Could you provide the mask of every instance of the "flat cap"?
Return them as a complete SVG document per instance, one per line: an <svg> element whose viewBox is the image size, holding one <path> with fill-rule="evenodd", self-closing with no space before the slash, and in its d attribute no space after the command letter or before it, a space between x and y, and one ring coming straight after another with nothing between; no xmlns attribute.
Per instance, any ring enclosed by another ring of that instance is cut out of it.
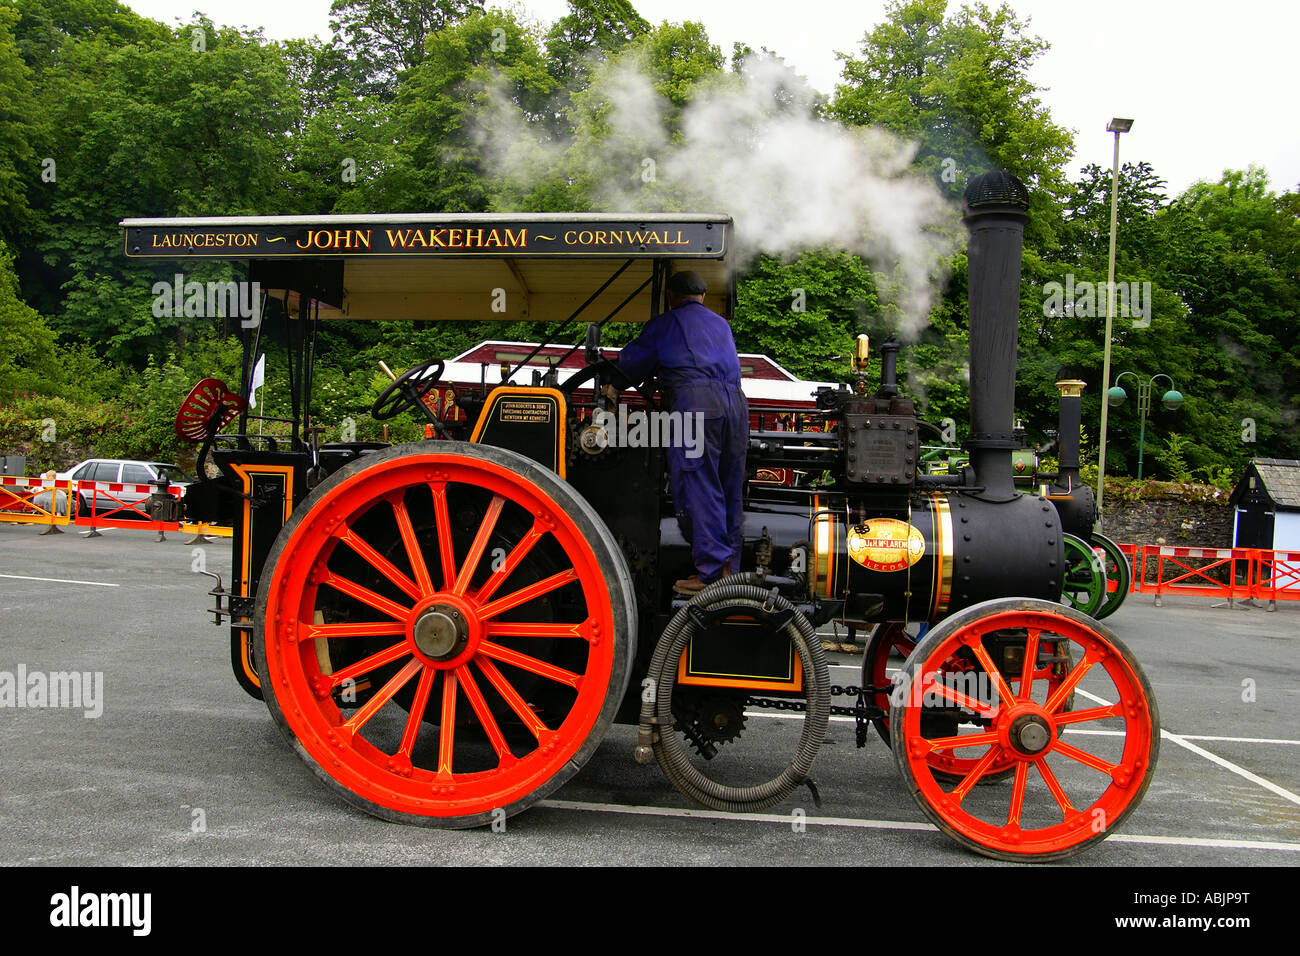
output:
<svg viewBox="0 0 1300 956"><path fill-rule="evenodd" d="M707 287L701 276L693 271L686 270L674 273L668 280L667 288L670 293L676 295L702 295L706 293Z"/></svg>

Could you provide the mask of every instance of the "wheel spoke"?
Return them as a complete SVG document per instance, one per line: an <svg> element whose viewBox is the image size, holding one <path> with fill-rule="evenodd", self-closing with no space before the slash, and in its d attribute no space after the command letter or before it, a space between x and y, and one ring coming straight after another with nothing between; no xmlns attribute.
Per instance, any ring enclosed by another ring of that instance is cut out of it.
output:
<svg viewBox="0 0 1300 956"><path fill-rule="evenodd" d="M936 738L924 740L929 744L931 751L953 750L966 747L996 744L999 736L995 730L990 732L975 733L942 738Z"/></svg>
<svg viewBox="0 0 1300 956"><path fill-rule="evenodd" d="M487 656L557 682L576 688L582 679L583 675L556 666L497 644L484 640L479 644L478 652Z"/></svg>
<svg viewBox="0 0 1300 956"><path fill-rule="evenodd" d="M409 614L411 608L400 605L353 581L328 570L319 584L331 586L338 591L366 604L397 620L404 620Z"/></svg>
<svg viewBox="0 0 1300 956"><path fill-rule="evenodd" d="M499 767L504 767L516 760L486 702L468 666L457 669L458 677L464 692L499 758Z"/></svg>
<svg viewBox="0 0 1300 956"><path fill-rule="evenodd" d="M1055 744L1053 749L1063 755L1101 772L1113 778L1119 769L1117 765L1111 764L1096 756L1066 743L1058 739Z"/></svg>
<svg viewBox="0 0 1300 956"><path fill-rule="evenodd" d="M977 659L993 682L1000 702L1009 702L1017 699L1004 678L980 640L976 640L970 646ZM1028 694L1022 686L1022 691L1028 699Z"/></svg>
<svg viewBox="0 0 1300 956"><path fill-rule="evenodd" d="M439 761L437 773L439 777L451 776L455 732L454 728L457 686L456 671L444 671L442 702L439 731Z"/></svg>
<svg viewBox="0 0 1300 956"><path fill-rule="evenodd" d="M396 756L409 763L419 732L436 672L433 667L425 667L421 674Z"/></svg>
<svg viewBox="0 0 1300 956"><path fill-rule="evenodd" d="M480 602L487 601L522 561L536 543L545 533L536 520L527 533L511 550L500 567L490 575L475 595Z"/></svg>
<svg viewBox="0 0 1300 956"><path fill-rule="evenodd" d="M1106 707L1091 708L1083 710L1065 712L1059 715L1054 715L1053 722L1058 727L1064 725L1123 716L1123 706L1117 703Z"/></svg>
<svg viewBox="0 0 1300 956"><path fill-rule="evenodd" d="M493 498L481 522L468 554L453 588L454 594L463 595L468 587L470 580L480 561L505 503L505 499L497 493Z"/></svg>
<svg viewBox="0 0 1300 956"><path fill-rule="evenodd" d="M474 661L484 674L540 744L553 734L537 716L491 661L479 656Z"/></svg>
<svg viewBox="0 0 1300 956"><path fill-rule="evenodd" d="M1068 819L1070 813L1077 812L1045 759L1033 761L1049 790L1052 794L1066 819Z"/></svg>
<svg viewBox="0 0 1300 956"><path fill-rule="evenodd" d="M1084 657L1074 664L1062 682L1052 693L1043 708L1050 714L1055 714L1091 667L1093 662L1085 652Z"/></svg>
<svg viewBox="0 0 1300 956"><path fill-rule="evenodd" d="M336 687L349 680L353 680L362 675L411 653L409 646L406 642L402 641L329 675L331 687Z"/></svg>
<svg viewBox="0 0 1300 956"><path fill-rule="evenodd" d="M503 637L540 638L569 638L590 639L590 629L591 621L568 623L533 623L499 622L491 621L484 625L484 638Z"/></svg>
<svg viewBox="0 0 1300 956"><path fill-rule="evenodd" d="M353 717L342 725L341 730L354 735L401 689L423 666L417 660L412 660L379 689Z"/></svg>
<svg viewBox="0 0 1300 956"><path fill-rule="evenodd" d="M364 637L382 637L403 636L406 632L406 624L399 622L327 623L302 625L306 631L303 640Z"/></svg>
<svg viewBox="0 0 1300 956"><path fill-rule="evenodd" d="M418 585L410 579L349 526L344 523L340 537L340 541L349 547L360 557L381 573L390 581L414 600L418 600L422 595Z"/></svg>
<svg viewBox="0 0 1300 956"><path fill-rule="evenodd" d="M1028 628L1019 692L1024 698L1031 697L1038 652L1040 629Z"/></svg>
<svg viewBox="0 0 1300 956"><path fill-rule="evenodd" d="M410 563L423 597L432 594L434 590L425 560L408 511L403 496L399 491L388 498Z"/></svg>
<svg viewBox="0 0 1300 956"><path fill-rule="evenodd" d="M953 791L951 795L960 803L969 792L990 769L1001 752L1001 748L994 744L974 766Z"/></svg>
<svg viewBox="0 0 1300 956"><path fill-rule="evenodd" d="M1012 827L1020 828L1020 820L1023 807L1029 766L1029 761L1017 761L1006 825Z"/></svg>
<svg viewBox="0 0 1300 956"><path fill-rule="evenodd" d="M447 482L430 483L440 557L443 580L443 589L449 587L456 577L455 561L447 499Z"/></svg>
<svg viewBox="0 0 1300 956"><path fill-rule="evenodd" d="M577 569L570 569L552 575L518 590L502 598L483 606L479 610L479 619L483 621L511 609L517 607L578 579Z"/></svg>
<svg viewBox="0 0 1300 956"><path fill-rule="evenodd" d="M922 688L922 697L932 692L968 710L989 718L995 717L997 712L995 707L952 688L936 679L932 679L931 684Z"/></svg>

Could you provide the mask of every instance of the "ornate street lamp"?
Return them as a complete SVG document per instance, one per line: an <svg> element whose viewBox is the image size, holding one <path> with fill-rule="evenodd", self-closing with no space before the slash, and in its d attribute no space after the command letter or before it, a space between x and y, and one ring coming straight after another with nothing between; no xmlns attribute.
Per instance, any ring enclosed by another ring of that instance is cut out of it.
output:
<svg viewBox="0 0 1300 956"><path fill-rule="evenodd" d="M1140 420L1139 456L1137 478L1142 479L1145 429L1146 419L1150 411L1152 387L1157 379L1164 378L1169 381L1169 390L1164 393L1161 399L1163 406L1170 410L1175 410L1182 406L1184 399L1183 395L1175 389L1173 379L1165 373L1158 373L1143 384L1136 373L1125 371L1116 376L1115 383L1108 391L1106 404L1112 407L1118 407L1126 401L1127 394L1118 382L1126 375L1132 375L1138 382L1138 404Z"/></svg>

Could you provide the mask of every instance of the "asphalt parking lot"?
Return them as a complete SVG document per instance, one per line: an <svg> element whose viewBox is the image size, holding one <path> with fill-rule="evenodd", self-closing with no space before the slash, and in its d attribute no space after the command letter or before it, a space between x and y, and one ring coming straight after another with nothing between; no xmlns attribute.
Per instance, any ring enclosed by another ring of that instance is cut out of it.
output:
<svg viewBox="0 0 1300 956"><path fill-rule="evenodd" d="M382 864L715 865L757 864L1005 866L968 852L930 826L905 790L889 749L872 733L865 749L855 748L851 721L835 718L814 769L822 807L804 790L765 814L730 815L702 810L672 789L660 771L633 763L634 728L616 725L585 769L543 804L509 820L505 832L428 830L383 823L345 805L318 783L272 725L264 705L241 692L229 670L227 632L204 614L210 581L193 571L199 562L229 578L230 546L225 540L194 547L178 534L159 544L147 531L112 530L93 540L74 532L42 538L33 527L0 524L0 670L102 672L101 715L92 719L73 709L0 707L4 783L0 798L0 865ZM1109 840L1067 862L1073 866L1295 866L1300 862L1300 604L1283 604L1273 614L1260 608L1213 608L1210 598L1167 599L1162 609L1136 594L1108 622L1133 651L1154 686L1163 727L1159 766L1142 805ZM833 682L856 683L859 659L834 653Z"/></svg>

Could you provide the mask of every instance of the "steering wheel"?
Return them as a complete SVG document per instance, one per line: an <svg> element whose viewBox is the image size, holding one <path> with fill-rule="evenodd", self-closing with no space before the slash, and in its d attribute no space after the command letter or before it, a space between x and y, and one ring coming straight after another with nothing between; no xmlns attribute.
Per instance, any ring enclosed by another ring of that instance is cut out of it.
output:
<svg viewBox="0 0 1300 956"><path fill-rule="evenodd" d="M424 401L425 396L436 386L444 371L444 361L432 360L410 368L386 387L373 404L370 415L377 420L387 420L409 407L413 409L423 409L431 415Z"/></svg>
<svg viewBox="0 0 1300 956"><path fill-rule="evenodd" d="M634 383L616 363L602 357L567 379L559 388L569 400L575 390L593 379L598 379L601 386L611 384L620 391L634 389L645 401L648 408L653 409L658 408L652 397L642 385Z"/></svg>

